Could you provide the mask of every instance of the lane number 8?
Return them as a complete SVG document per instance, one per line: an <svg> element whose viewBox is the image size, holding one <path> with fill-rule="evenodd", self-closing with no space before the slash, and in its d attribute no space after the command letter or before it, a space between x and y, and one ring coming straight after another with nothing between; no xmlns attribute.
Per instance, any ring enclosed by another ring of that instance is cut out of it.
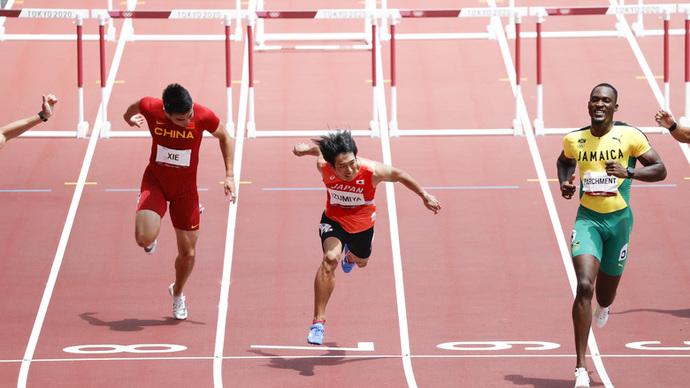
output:
<svg viewBox="0 0 690 388"><path fill-rule="evenodd" d="M63 349L64 352L76 354L103 354L126 353L144 354L145 353L169 353L183 351L187 349L184 345L162 344L145 344L123 345L101 344L99 345L79 345L67 347Z"/></svg>

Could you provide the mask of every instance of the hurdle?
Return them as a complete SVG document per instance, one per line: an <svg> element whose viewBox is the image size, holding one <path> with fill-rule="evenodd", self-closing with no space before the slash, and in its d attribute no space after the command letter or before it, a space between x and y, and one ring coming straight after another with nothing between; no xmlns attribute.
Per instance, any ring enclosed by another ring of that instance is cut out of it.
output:
<svg viewBox="0 0 690 388"><path fill-rule="evenodd" d="M640 11L636 12L637 17L637 21L633 22L631 26L632 31L634 32L636 37L642 37L648 34L648 31L644 29L644 23L643 18L644 12ZM642 0L637 0L637 5L642 6L644 1ZM623 6L625 5L625 0L620 0L620 5Z"/></svg>
<svg viewBox="0 0 690 388"><path fill-rule="evenodd" d="M88 130L88 123L84 119L83 69L83 19L89 18L89 10L83 9L45 9L25 8L27 9L0 10L0 17L25 18L52 19L63 19L74 20L76 25L76 36L60 36L56 39L65 40L76 40L77 52L77 78L78 100L78 121L76 131L30 131L26 132L21 136L30 137L70 137L85 138ZM8 37L3 26L0 32L2 41Z"/></svg>
<svg viewBox="0 0 690 388"><path fill-rule="evenodd" d="M227 32L222 34L137 34L133 32L127 37L129 41L225 41L229 36L232 41L240 41L242 37L241 20L247 12L240 9L240 0L236 2L238 9L189 9L121 11L119 10L92 10L100 14L106 15L112 19L120 18L143 19L166 19L189 20L224 20L224 24L230 25L233 19L237 21L236 24L235 34L228 35Z"/></svg>
<svg viewBox="0 0 690 388"><path fill-rule="evenodd" d="M23 33L12 33L7 31L4 24L6 18L23 18L46 19L72 19L76 21L77 16L81 16L84 19L88 18L89 10L85 9L67 9L45 8L40 9L36 8L24 8L20 9L0 9L0 37L0 41L75 41L75 34L63 34ZM82 34L83 40L97 40L98 36L95 34Z"/></svg>
<svg viewBox="0 0 690 388"><path fill-rule="evenodd" d="M363 0L364 7L358 11L363 12L361 16L364 22L363 30L355 32L313 32L291 33L269 33L265 32L265 19L268 17L259 17L256 21L256 26L254 32L254 38L257 44L254 48L259 51L288 49L301 50L311 50L364 49L370 49L372 38L371 30L372 26L365 15L376 11L376 0ZM361 41L365 44L344 45L340 44L330 45L303 44L287 46L283 44L273 45L266 45L267 41L283 42L288 41ZM256 12L263 15L265 11L264 6L264 0L257 0L256 5ZM326 10L329 11L339 11L337 10ZM342 19L351 18L352 17L346 17ZM356 10L350 10L351 13ZM307 16L303 18L311 18Z"/></svg>
<svg viewBox="0 0 690 388"><path fill-rule="evenodd" d="M105 111L105 97L104 93L105 83L105 58L104 49L105 33L104 28L106 20L119 18L128 19L167 19L222 20L224 27L223 39L225 52L226 100L226 108L227 120L225 125L231 135L235 137L235 126L233 121L232 98L231 59L230 43L233 39L231 32L231 20L246 16L246 11L231 10L208 10L176 9L163 11L143 10L139 11L129 10L116 10L94 9L91 16L99 19L99 33L101 48L101 58L100 63L103 111L103 127L101 131L101 137L120 136L131 136L133 131L125 131L121 134L116 132L110 132ZM194 36L189 39L180 39L178 35L161 39L149 37L149 40L208 40L209 36ZM138 131L145 135L149 134L144 131ZM210 40L219 40L215 37Z"/></svg>
<svg viewBox="0 0 690 388"><path fill-rule="evenodd" d="M529 11L531 16L536 16L536 33L537 57L536 61L537 81L537 116L534 122L535 134L542 135L551 133L560 134L568 132L572 128L556 128L544 129L543 110L542 60L542 38L544 34L541 26L545 17L550 16L606 15L616 15L619 21L616 26L615 35L605 34L588 36L611 36L624 37L628 35L627 22L622 18L626 15L656 14L663 16L663 34L664 62L663 66L664 92L659 101L661 106L668 110L670 93L669 70L669 39L670 31L669 27L670 13L676 13L676 4L657 4L653 5L646 5L575 7L530 7ZM652 81L654 78L649 69L644 69L648 80L653 90L658 86ZM661 132L661 128L645 128L645 132ZM574 34L561 34L550 35L553 37L578 36ZM688 98L686 93L686 116L688 111ZM689 75L686 70L686 85ZM686 69L688 65L686 52Z"/></svg>
<svg viewBox="0 0 690 388"><path fill-rule="evenodd" d="M153 41L160 40L183 40L204 41L208 40L215 41L225 40L223 35L174 35L163 37L155 35L139 35L131 34L130 39ZM242 35L241 18L242 20L241 4L241 0L235 0L235 9L238 11L235 16L236 24L235 32L232 36L233 40L237 40L241 39ZM113 24L113 18L108 18L108 26L106 38L107 41L115 41L116 30ZM112 4L112 0L108 0L107 11L114 11Z"/></svg>
<svg viewBox="0 0 690 388"><path fill-rule="evenodd" d="M528 15L528 7L496 7L492 8L471 8L436 10L399 10L397 14L402 18L489 18L496 20L501 17L510 17L510 26L514 26L515 36L515 87L514 91L515 99L515 117L512 123L512 128L487 130L481 129L445 129L429 130L425 129L413 130L399 130L397 115L397 101L396 64L396 26L398 22L391 17L390 23L391 67L391 118L389 126L391 136L414 135L475 135L479 134L504 135L509 134L518 135L522 134L522 127L520 123L519 114L522 98L520 79L521 75L520 60L521 47L520 28L522 17ZM489 23L488 32L479 33L431 34L425 34L417 37L407 34L406 39L487 39L496 38L498 34L496 27Z"/></svg>
<svg viewBox="0 0 690 388"><path fill-rule="evenodd" d="M262 136L272 136L261 131L256 131L253 76L253 51L266 51L266 45L259 43L258 48L254 47L253 30L254 23L253 17L257 20L270 19L363 19L370 23L370 46L359 46L358 48L371 49L372 81L372 117L369 130L361 130L351 131L355 135L363 135L367 134L373 137L380 136L378 117L377 91L382 87L377 81L377 61L376 61L378 45L377 20L383 18L388 18L391 14L395 14L398 10L379 10L345 9L321 9L319 10L291 11L274 11L256 10L254 15L248 14L247 27L247 39L249 43L248 56L249 78L247 136L251 138ZM304 136L306 131L283 131L281 136ZM323 46L312 46L308 48L323 48ZM333 46L332 49L339 49L343 46ZM323 39L333 36L324 36Z"/></svg>
<svg viewBox="0 0 690 388"><path fill-rule="evenodd" d="M678 5L678 11L684 13L685 17L684 27L685 37L684 41L685 51L685 62L684 70L685 92L684 116L680 118L680 123L683 125L690 125L690 5Z"/></svg>

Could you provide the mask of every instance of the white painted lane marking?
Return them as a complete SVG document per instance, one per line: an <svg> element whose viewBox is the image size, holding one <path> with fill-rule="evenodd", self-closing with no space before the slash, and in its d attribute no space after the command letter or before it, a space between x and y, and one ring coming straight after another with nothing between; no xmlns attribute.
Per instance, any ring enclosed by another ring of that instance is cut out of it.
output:
<svg viewBox="0 0 690 388"><path fill-rule="evenodd" d="M67 347L63 349L64 352L76 354L102 354L125 353L134 353L138 354L151 353L167 353L183 351L187 349L185 346L172 344L142 344L126 345L104 344L93 344L91 345L79 345Z"/></svg>
<svg viewBox="0 0 690 388"><path fill-rule="evenodd" d="M690 351L690 346L684 347L659 346L648 346L654 344L659 345L662 343L659 341L640 341L626 344L625 346L632 349L643 350L654 350L677 351ZM686 345L690 345L690 341L684 341L683 343Z"/></svg>
<svg viewBox="0 0 690 388"><path fill-rule="evenodd" d="M466 342L450 342L437 345L438 348L447 350L482 351L491 351L511 349L515 345L527 345L523 348L526 350L551 350L559 348L560 344L551 342L537 341L468 341Z"/></svg>
<svg viewBox="0 0 690 388"><path fill-rule="evenodd" d="M374 351L374 342L358 342L358 346L356 348L334 347L312 346L289 346L267 345L251 345L251 348L258 349L278 349L301 350L317 350L321 351L325 350L332 351Z"/></svg>

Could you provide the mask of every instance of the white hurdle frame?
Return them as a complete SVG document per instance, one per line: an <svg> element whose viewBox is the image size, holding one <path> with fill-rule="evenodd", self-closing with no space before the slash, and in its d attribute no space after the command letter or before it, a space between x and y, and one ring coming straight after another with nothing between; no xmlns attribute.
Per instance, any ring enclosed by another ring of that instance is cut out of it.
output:
<svg viewBox="0 0 690 388"><path fill-rule="evenodd" d="M259 42L259 39L254 39L254 33L253 26L258 24L261 19L353 19L362 18L371 25L369 29L370 33L372 66L372 118L369 124L369 130L363 130L351 131L355 135L362 135L367 134L373 137L380 136L380 124L378 120L378 90L384 85L378 85L377 78L378 74L377 65L377 58L379 43L377 25L379 19L388 18L391 14L395 14L398 10L375 10L371 11L356 9L325 9L321 10L297 11L264 11L258 10L254 13L247 13L248 57L249 75L248 106L247 137L251 138L262 136L275 136L275 133L267 133L256 130L253 79L253 52L266 50L266 46L259 43L258 47L254 47L254 42ZM304 136L308 134L316 135L326 131L281 131L281 136ZM364 46L358 48L368 48Z"/></svg>
<svg viewBox="0 0 690 388"><path fill-rule="evenodd" d="M513 7L515 0L511 0L511 7L467 8L452 10L411 10L387 9L385 0L381 9L376 9L374 0L367 0L364 9L330 9L311 11L260 11L233 9L229 10L201 10L135 11L91 10L91 18L99 18L99 29L104 30L106 21L112 25L112 18L216 19L223 22L226 34L210 35L130 35L126 39L139 40L174 41L225 40L228 66L230 53L229 42L242 40L241 18L246 19L248 31L263 23L265 18L280 18L279 14L313 12L315 16L290 16L294 18L348 19L363 18L365 25L365 33L356 33L357 38L370 43L358 47L372 50L372 74L373 86L372 117L369 131L352 131L378 136L381 125L377 112L384 107L379 106L385 99L380 91L380 61L380 41L389 38L391 42L391 78L395 77L395 42L400 40L443 39L497 39L496 20L500 17L509 17L506 35L510 39L510 31L514 32L516 43L514 91L516 115L511 129L499 129L399 130L397 115L397 85L391 79L391 101L390 136L411 135L520 134L521 125L517 111L522 108L519 49L520 39L532 37L554 37L633 36L630 31L634 29L634 36L664 36L664 86L661 95L657 90L656 84L652 85L655 92L662 108L669 109L670 83L668 77L668 36L684 34L685 40L685 90L684 113L679 122L690 126L690 4L661 4L643 5L641 0L635 5L617 5L606 7ZM82 35L83 19L89 18L89 10L55 9L27 9L0 9L0 40L74 40L76 35L22 34L7 34L3 25L5 17L74 19L77 26L78 57L81 62L81 40L97 40L104 35ZM395 27L401 18L433 17L492 17L486 32L457 34L395 34ZM614 31L572 31L540 33L545 16L566 15L616 15L619 19ZM30 131L22 136L85 137L89 124L84 121L83 86L79 68L78 90L79 106L77 131ZM536 134L561 133L569 129L557 128L545 130L543 120L543 88L538 75L537 88L537 116L534 122ZM665 27L660 30L643 30L642 15L661 15ZM537 17L537 33L518 32L521 18L526 15ZM248 135L257 137L254 116L253 85L250 85ZM227 126L233 133L232 110L232 91L228 68L227 91ZM685 13L685 29L670 30L668 26L672 13ZM624 20L624 15L637 15L639 21L630 29ZM338 37L314 34L313 40L333 39ZM232 19L237 20L234 37L229 34ZM247 55L258 49L266 39L257 39L258 44ZM291 36L287 34L287 39L305 38L300 34ZM647 132L658 132L658 128L642 128ZM103 128L101 135L108 135L108 128ZM385 25L390 25L391 35L386 31ZM258 17L258 11L270 16ZM269 34L263 33L264 38L274 38ZM104 113L103 118L107 125L107 118ZM109 27L107 37L112 33ZM539 72L540 63L538 59L537 66ZM112 8L112 0L107 3Z"/></svg>
<svg viewBox="0 0 690 388"><path fill-rule="evenodd" d="M232 84L230 66L230 42L232 38L230 32L231 20L246 16L248 11L228 10L207 10L175 9L167 11L116 11L100 9L94 9L91 16L99 19L101 25L100 40L103 48L104 35L102 27L106 19L121 18L144 19L169 19L222 20L225 33L221 36L225 44L226 74L226 110L227 120L225 125L231 135L235 137L235 127L232 115ZM180 39L180 35L157 37L147 36L149 40L163 40L168 41L175 40L193 41L204 40L218 41L215 35L211 38L206 35L193 36L189 39ZM108 131L110 126L104 113L103 117L105 129L101 131L101 136L105 138L112 136L120 137L125 136L132 136L132 131L112 132ZM101 52L101 69L102 79L105 70L104 53ZM148 136L148 131L135 131L141 132L141 136ZM130 40L142 40L140 35L135 38L130 36ZM105 109L105 96L102 92L102 104ZM105 86L102 80L102 91Z"/></svg>
<svg viewBox="0 0 690 388"><path fill-rule="evenodd" d="M685 80L684 117L683 115L679 120L681 124L686 126L690 125L690 4L682 4L678 6L678 12L684 13L685 19L685 26L684 30L685 34L685 68L684 72Z"/></svg>
<svg viewBox="0 0 690 388"><path fill-rule="evenodd" d="M362 41L366 45L354 45L353 48L359 48L366 49L372 44L371 25L367 18L363 18L364 22L363 31L359 32L314 33L269 33L265 32L265 18L257 18L254 33L254 38L257 44L255 49L260 50L279 50L282 46L265 45L267 41L340 41L338 40L347 41ZM364 6L360 11L364 11L368 13L372 13L376 11L376 0L363 0ZM337 49L336 46L311 45L303 44L299 48L310 49ZM256 11L265 11L264 4L264 0L256 0Z"/></svg>
<svg viewBox="0 0 690 388"><path fill-rule="evenodd" d="M77 130L73 131L45 131L37 130L25 132L20 136L27 137L70 137L85 138L89 125L84 119L83 67L82 48L83 36L82 32L83 26L83 19L89 19L89 9L45 9L25 8L23 9L0 9L0 17L51 19L63 19L74 20L76 27L76 35L62 35L56 34L52 36L47 34L15 35L11 35L5 34L4 24L0 29L0 41L5 40L38 40L42 41L57 40L61 40L76 41L77 49L77 74L78 112Z"/></svg>
<svg viewBox="0 0 690 388"><path fill-rule="evenodd" d="M523 102L520 81L520 36L515 36L515 31L520 29L521 17L529 15L528 7L495 7L493 8L470 8L439 10L399 10L393 15L399 15L400 18L428 18L432 17L447 18L491 18L487 28L487 32L473 33L462 33L442 34L438 33L422 34L396 34L394 27L398 24L397 20L390 20L391 28L391 117L389 125L391 136L456 135L522 135L522 127L519 117L520 106ZM397 114L397 83L395 79L395 56L397 49L395 45L397 40L446 39L496 39L498 32L492 20L505 16L509 19L507 38L510 38L510 31L513 31L516 47L516 52L514 64L516 72L508 76L515 76L511 83L514 88L515 104L515 116L512 122L512 128L481 129L399 129Z"/></svg>
<svg viewBox="0 0 690 388"><path fill-rule="evenodd" d="M529 14L536 17L537 29L536 35L537 47L537 116L534 121L535 135L554 134L563 134L569 132L573 128L545 128L543 114L543 88L541 82L541 40L542 36L557 37L572 37L585 36L576 32L556 33L546 34L542 32L541 26L546 16L569 16L614 15L620 18L626 15L638 15L640 22L643 14L650 15L662 15L664 26L660 33L664 35L664 86L663 99L660 103L660 108L669 109L670 91L670 84L668 74L668 39L670 32L668 27L671 13L675 13L677 9L676 4L656 4L652 5L593 6L589 7L529 7ZM615 36L622 37L626 35L620 20L616 25L616 35L606 33L592 34L588 32L587 36ZM645 132L662 132L662 128L639 128ZM640 32L634 36L658 35L655 31ZM686 115L688 110L687 106L690 94L686 94ZM688 62L686 57L686 70Z"/></svg>
<svg viewBox="0 0 690 388"><path fill-rule="evenodd" d="M107 36L106 40L111 41L116 41L116 30L113 24L113 20L114 19L110 18L108 23ZM242 32L241 24L242 14L238 12L235 17L236 23L235 35L236 39L241 40ZM241 11L241 0L235 0L235 9L238 11ZM108 0L107 11L113 11L112 0ZM212 37L206 39L217 39L217 35ZM197 37L197 39L201 40L204 38Z"/></svg>

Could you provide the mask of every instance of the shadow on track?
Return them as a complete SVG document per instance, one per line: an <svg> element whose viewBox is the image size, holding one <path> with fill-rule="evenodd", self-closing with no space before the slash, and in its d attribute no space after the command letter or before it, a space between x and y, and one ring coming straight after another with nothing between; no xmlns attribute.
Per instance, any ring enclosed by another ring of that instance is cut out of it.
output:
<svg viewBox="0 0 690 388"><path fill-rule="evenodd" d="M506 375L504 379L518 386L530 386L536 388L570 388L573 386L574 378L566 380L537 378L533 377L526 377L522 375ZM591 381L591 387L604 386L602 383Z"/></svg>
<svg viewBox="0 0 690 388"><path fill-rule="evenodd" d="M268 353L261 350L254 349L249 351L261 356L269 358L270 362L267 366L272 368L298 371L300 376L315 376L315 367L333 367L352 362L379 360L383 358L379 357L366 357L346 358L345 351L333 350L327 350L326 354L318 356L308 357L290 358ZM333 347L337 347L336 343L324 343L325 346Z"/></svg>
<svg viewBox="0 0 690 388"><path fill-rule="evenodd" d="M667 314L675 317L684 318L690 318L690 309L673 310L651 309L646 309L642 308L640 309L636 309L624 311L616 312L612 311L611 314L624 314L642 312L649 312L663 314Z"/></svg>
<svg viewBox="0 0 690 388"><path fill-rule="evenodd" d="M127 332L132 331L139 331L143 330L147 327L166 326L172 326L180 324L183 322L200 325L205 325L205 323L186 320L178 320L173 317L166 317L160 320L151 319L147 320L135 319L126 319L115 321L104 321L98 318L94 317L95 313L83 313L78 316L93 326L101 326L110 327L110 330Z"/></svg>

